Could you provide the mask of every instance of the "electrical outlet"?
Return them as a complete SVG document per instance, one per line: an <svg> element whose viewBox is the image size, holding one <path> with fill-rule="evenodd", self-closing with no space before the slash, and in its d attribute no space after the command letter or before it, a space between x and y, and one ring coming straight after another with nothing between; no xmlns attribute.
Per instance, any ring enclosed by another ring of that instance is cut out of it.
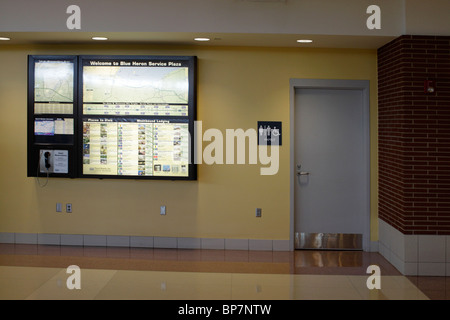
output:
<svg viewBox="0 0 450 320"><path fill-rule="evenodd" d="M56 203L56 212L62 212L62 203Z"/></svg>
<svg viewBox="0 0 450 320"><path fill-rule="evenodd" d="M166 215L166 206L161 206L160 209L160 215Z"/></svg>
<svg viewBox="0 0 450 320"><path fill-rule="evenodd" d="M66 203L66 211L67 213L71 213L72 211L72 204L68 203L67 205Z"/></svg>
<svg viewBox="0 0 450 320"><path fill-rule="evenodd" d="M256 217L261 217L262 213L262 209L260 208L256 208Z"/></svg>

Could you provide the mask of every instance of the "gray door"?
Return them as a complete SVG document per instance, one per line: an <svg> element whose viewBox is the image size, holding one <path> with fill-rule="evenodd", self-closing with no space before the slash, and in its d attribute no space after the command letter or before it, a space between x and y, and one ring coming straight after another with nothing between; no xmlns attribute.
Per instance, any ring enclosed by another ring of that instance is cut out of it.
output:
<svg viewBox="0 0 450 320"><path fill-rule="evenodd" d="M295 212L294 216L295 230L295 248L350 249L362 249L362 236L365 230L367 207L367 166L365 154L365 146L363 100L363 90L335 89L295 89L295 96L295 188Z"/></svg>

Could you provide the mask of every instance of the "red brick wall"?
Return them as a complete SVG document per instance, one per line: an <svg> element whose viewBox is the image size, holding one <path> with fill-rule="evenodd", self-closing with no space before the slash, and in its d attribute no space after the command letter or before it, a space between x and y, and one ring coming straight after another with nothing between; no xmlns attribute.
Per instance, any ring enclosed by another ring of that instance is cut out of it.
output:
<svg viewBox="0 0 450 320"><path fill-rule="evenodd" d="M379 138L379 218L390 224L404 234L450 234L450 37L426 36L407 36L399 37L378 50ZM424 80L435 80L436 88L434 93L424 93Z"/></svg>

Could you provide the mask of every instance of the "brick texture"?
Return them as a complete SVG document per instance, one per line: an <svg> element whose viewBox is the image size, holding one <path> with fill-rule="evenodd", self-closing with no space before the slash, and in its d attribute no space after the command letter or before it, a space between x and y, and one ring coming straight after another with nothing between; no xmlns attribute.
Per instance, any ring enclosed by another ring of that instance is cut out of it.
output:
<svg viewBox="0 0 450 320"><path fill-rule="evenodd" d="M404 234L425 234L450 235L450 37L430 36L416 36L404 35L378 49L379 162L379 218L391 225ZM424 80L434 80L436 88L434 93L424 93Z"/></svg>

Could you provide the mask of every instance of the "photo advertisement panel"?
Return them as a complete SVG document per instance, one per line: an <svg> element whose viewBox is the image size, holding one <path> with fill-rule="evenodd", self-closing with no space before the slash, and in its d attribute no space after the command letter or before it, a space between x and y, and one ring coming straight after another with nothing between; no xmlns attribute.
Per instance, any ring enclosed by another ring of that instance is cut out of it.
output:
<svg viewBox="0 0 450 320"><path fill-rule="evenodd" d="M196 180L196 168L193 160L194 156L193 138L196 115L196 57L190 56L77 56L77 69L72 74L62 59L50 65L36 65L33 77L29 77L29 87L33 86L33 98L29 93L29 112L31 99L33 103L33 115L39 109L39 117L33 116L35 135L41 139L57 133L71 133L75 138L73 144L77 147L68 155L77 159L72 177L95 178L114 178ZM75 93L75 102L69 99L71 91ZM70 110L73 114L73 120L66 115ZM59 116L53 120L55 109ZM72 109L66 105L72 102ZM73 86L69 80L72 76Z"/></svg>
<svg viewBox="0 0 450 320"><path fill-rule="evenodd" d="M189 177L189 121L184 119L168 120L161 120L137 118L83 118L83 175L131 176L184 177Z"/></svg>

